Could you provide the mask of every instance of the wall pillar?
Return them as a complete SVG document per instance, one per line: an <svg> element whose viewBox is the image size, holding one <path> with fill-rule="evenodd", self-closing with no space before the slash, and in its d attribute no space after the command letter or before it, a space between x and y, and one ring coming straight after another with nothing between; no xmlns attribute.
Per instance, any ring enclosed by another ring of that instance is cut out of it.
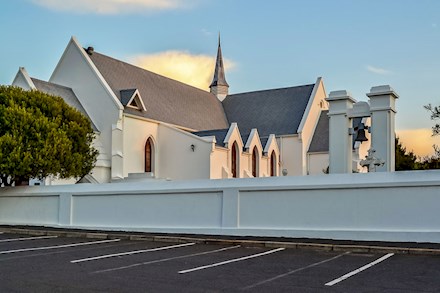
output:
<svg viewBox="0 0 440 293"><path fill-rule="evenodd" d="M111 170L111 179L115 180L124 179L123 164L123 130L121 121L119 120L116 125L112 125L112 147Z"/></svg>
<svg viewBox="0 0 440 293"><path fill-rule="evenodd" d="M235 188L223 188L222 205L222 224L221 224L223 228L239 228L239 190Z"/></svg>
<svg viewBox="0 0 440 293"><path fill-rule="evenodd" d="M395 171L395 115L396 113L395 102L398 96L389 85L372 87L370 91L367 95L370 99L371 121L372 128L371 133L371 148L376 150L375 156L385 161L385 165L376 167L376 172L391 172Z"/></svg>
<svg viewBox="0 0 440 293"><path fill-rule="evenodd" d="M59 202L58 215L59 219L58 220L58 224L62 226L70 226L72 223L72 194L68 193L61 193L59 196Z"/></svg>
<svg viewBox="0 0 440 293"><path fill-rule="evenodd" d="M328 112L329 120L329 173L352 173L352 137L349 133L349 129L352 128L352 119L347 116L348 110L353 108L353 104L356 102L348 91L343 90L341 91L336 91L330 92L329 97L326 99L329 103L329 114Z"/></svg>

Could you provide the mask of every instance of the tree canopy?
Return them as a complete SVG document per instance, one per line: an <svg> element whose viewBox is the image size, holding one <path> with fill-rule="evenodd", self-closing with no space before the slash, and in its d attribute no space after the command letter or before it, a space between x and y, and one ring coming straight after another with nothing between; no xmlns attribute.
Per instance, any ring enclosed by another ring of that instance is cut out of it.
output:
<svg viewBox="0 0 440 293"><path fill-rule="evenodd" d="M419 165L417 161L417 156L411 151L408 152L404 146L400 142L398 137L396 137L395 140L395 170L397 171L410 170L414 170L419 169Z"/></svg>
<svg viewBox="0 0 440 293"><path fill-rule="evenodd" d="M62 98L50 95L36 90L26 91L20 88L11 86L0 86L0 186L9 185L13 182L17 185L30 178L42 178L52 175L58 176L60 178L82 177L88 174L93 169L98 152L92 145L94 134L90 121L82 113L66 104Z"/></svg>
<svg viewBox="0 0 440 293"><path fill-rule="evenodd" d="M440 120L440 106L433 106L430 104L426 105L423 107L430 112L431 116L431 120L435 121L436 120ZM435 124L432 128L432 130L433 136L438 135L440 135L440 125L439 123L435 123Z"/></svg>

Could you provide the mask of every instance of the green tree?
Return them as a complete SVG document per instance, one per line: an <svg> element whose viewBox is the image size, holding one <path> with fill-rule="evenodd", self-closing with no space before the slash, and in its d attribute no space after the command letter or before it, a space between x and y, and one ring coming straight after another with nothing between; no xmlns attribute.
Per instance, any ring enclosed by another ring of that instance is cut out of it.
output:
<svg viewBox="0 0 440 293"><path fill-rule="evenodd" d="M398 137L396 137L395 140L395 171L412 170L419 169L419 166L417 162L417 157L412 151L408 152L407 151L405 147L400 142Z"/></svg>
<svg viewBox="0 0 440 293"><path fill-rule="evenodd" d="M425 104L424 108L429 111L431 116L430 115L431 120L435 121L436 120L440 120L440 106L433 106L430 104L426 105ZM435 124L432 128L432 130L433 136L438 135L440 134L440 125L439 123L435 123Z"/></svg>
<svg viewBox="0 0 440 293"><path fill-rule="evenodd" d="M62 98L50 95L37 91L26 91L18 87L6 86L0 86L0 186L7 186L12 184L19 185L30 178L37 178L41 179L50 175L55 175L61 178L69 178L73 177L80 178L88 174L94 167L98 151L91 146L94 138L94 133L89 120L77 110L67 105Z"/></svg>

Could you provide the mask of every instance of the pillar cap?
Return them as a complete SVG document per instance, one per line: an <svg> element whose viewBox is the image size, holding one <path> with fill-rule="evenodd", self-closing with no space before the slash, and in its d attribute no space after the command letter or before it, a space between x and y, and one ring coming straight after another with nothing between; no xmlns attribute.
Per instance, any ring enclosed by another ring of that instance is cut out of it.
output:
<svg viewBox="0 0 440 293"><path fill-rule="evenodd" d="M368 97L386 95L392 95L396 98L400 97L399 96L390 85L383 85L379 86L375 86L370 89L370 93L366 93Z"/></svg>
<svg viewBox="0 0 440 293"><path fill-rule="evenodd" d="M352 95L349 91L343 90L340 90L336 91L332 91L326 99L328 101L347 100L351 100L354 104L356 101L352 96Z"/></svg>

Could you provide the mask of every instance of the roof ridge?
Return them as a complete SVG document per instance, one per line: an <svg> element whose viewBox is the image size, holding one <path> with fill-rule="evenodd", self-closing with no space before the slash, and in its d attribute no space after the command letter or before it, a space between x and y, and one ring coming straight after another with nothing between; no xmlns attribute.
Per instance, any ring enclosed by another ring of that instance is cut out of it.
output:
<svg viewBox="0 0 440 293"><path fill-rule="evenodd" d="M314 83L310 84L296 86L284 87L280 88L276 88L260 90L251 91L238 93L232 94L227 95L229 96L241 95L246 94L251 94L263 92L272 91L288 89L297 88L305 87L309 86L313 86L316 84Z"/></svg>
<svg viewBox="0 0 440 293"><path fill-rule="evenodd" d="M45 81L37 78L31 77L30 77L32 81L33 81L37 80L35 81L41 82L52 85L59 86L57 87L68 89L73 91L74 90L70 87L69 87L55 83L49 81Z"/></svg>
<svg viewBox="0 0 440 293"><path fill-rule="evenodd" d="M213 129L198 131L192 132L193 134L198 133L208 132L221 131L227 131L230 129L228 128L222 128L220 129Z"/></svg>
<svg viewBox="0 0 440 293"><path fill-rule="evenodd" d="M123 63L129 66L134 67L138 69L155 75L159 77L164 78L169 80L191 88L208 94L213 95L213 94L206 90L201 89L185 83L168 77L154 72L141 67L127 62L119 59L114 58L110 56L94 51L93 54L97 54L106 58L112 59L112 60ZM93 63L93 59L91 57L92 61Z"/></svg>

